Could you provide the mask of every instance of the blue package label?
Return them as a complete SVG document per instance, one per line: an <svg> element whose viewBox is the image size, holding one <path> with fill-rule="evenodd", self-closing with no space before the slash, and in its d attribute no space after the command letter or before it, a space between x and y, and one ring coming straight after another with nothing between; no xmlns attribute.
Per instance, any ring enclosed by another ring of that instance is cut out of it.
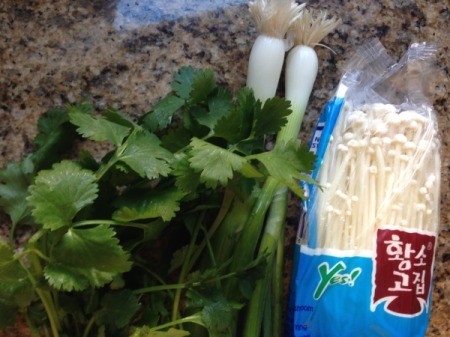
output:
<svg viewBox="0 0 450 337"><path fill-rule="evenodd" d="M296 276L291 285L285 337L425 337L429 316L432 265L427 256L433 257L435 237L416 233L407 233L402 236L402 231L385 229L378 232L379 243L377 252L364 251L356 256L354 252L325 249L314 249L303 246L295 247L300 251L296 260ZM404 247L401 253L392 247ZM420 278L427 273L426 279ZM411 234L416 236L413 241ZM392 244L392 240L399 241Z"/></svg>

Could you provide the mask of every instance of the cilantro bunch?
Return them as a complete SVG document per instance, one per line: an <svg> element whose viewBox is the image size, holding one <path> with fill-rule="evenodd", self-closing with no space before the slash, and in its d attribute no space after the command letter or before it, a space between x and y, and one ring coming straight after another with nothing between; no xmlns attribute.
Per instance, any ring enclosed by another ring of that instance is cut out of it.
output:
<svg viewBox="0 0 450 337"><path fill-rule="evenodd" d="M112 108L97 112L88 101L48 111L39 121L34 152L18 163L11 163L0 171L0 207L11 219L11 243L0 242L0 330L12 324L19 315L23 315L34 336L134 336L238 336L239 323L247 313L246 304L257 282L265 277L273 256L264 240L260 241L262 233L250 223L264 223L275 192L280 185L288 187L299 196L303 195L298 183L311 170L314 157L295 141L276 145L268 151L266 141L282 127L291 111L289 102L280 98L269 99L263 105L247 87L233 93L217 84L213 71L185 67L174 76L172 91L136 122ZM98 161L90 153L77 151L75 146L80 140L107 143L111 150ZM14 233L17 226L28 226L33 233L24 246L14 249ZM261 187L271 181L272 189Z"/></svg>

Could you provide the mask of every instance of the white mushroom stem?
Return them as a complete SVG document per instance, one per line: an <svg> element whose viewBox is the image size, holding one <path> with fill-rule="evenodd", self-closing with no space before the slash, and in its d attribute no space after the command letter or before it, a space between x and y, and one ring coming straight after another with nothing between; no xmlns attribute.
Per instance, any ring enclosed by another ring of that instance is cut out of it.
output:
<svg viewBox="0 0 450 337"><path fill-rule="evenodd" d="M353 156L350 163L349 181L348 193L346 203L348 213L346 218L346 222L349 229L350 240L349 241L350 247L354 248L356 240L355 236L356 232L355 228L357 223L354 221L355 217L354 215L356 210L357 205L355 205L355 200L358 198L355 196L356 188L356 179L352 179L351 177L355 177L356 174L355 169L355 156Z"/></svg>
<svg viewBox="0 0 450 337"><path fill-rule="evenodd" d="M412 220L415 225L418 229L424 229L423 218L424 213L426 210L426 205L424 204L417 204L416 207L416 218L415 216Z"/></svg>
<svg viewBox="0 0 450 337"><path fill-rule="evenodd" d="M370 196L369 201L368 213L369 217L369 221L368 223L372 225L375 219L375 215L377 208L377 181L376 183L378 170L376 166L370 166L369 169L369 178L370 182L368 188L369 188L369 192L368 192Z"/></svg>
<svg viewBox="0 0 450 337"><path fill-rule="evenodd" d="M398 173L402 172L400 171L401 151L403 146L407 141L406 137L402 134L397 134L395 135L393 140L393 144L395 144L394 167L393 165L393 176L399 177L401 175Z"/></svg>
<svg viewBox="0 0 450 337"><path fill-rule="evenodd" d="M328 183L329 181L329 172L331 168L331 154L329 155L325 155L323 159L323 162L320 169L319 173L321 176L321 181L325 182L323 183ZM334 140L333 136L331 136L329 142L329 147L333 147L334 145Z"/></svg>
<svg viewBox="0 0 450 337"><path fill-rule="evenodd" d="M405 218L408 226L411 226L413 219L414 210L414 206L417 202L417 191L416 193L418 183L414 178L409 184L409 188L405 191L406 195L406 201L407 207L405 208L406 210L406 214Z"/></svg>
<svg viewBox="0 0 450 337"><path fill-rule="evenodd" d="M336 190L336 198L340 199L338 202L338 204L342 210L342 212L340 216L340 222L342 227L342 231L344 236L344 240L350 238L350 228L351 204L351 200L349 196L340 190Z"/></svg>
<svg viewBox="0 0 450 337"><path fill-rule="evenodd" d="M357 234L358 225L357 220L358 220L356 215L358 214L359 202L359 198L355 195L351 197L352 204L352 208L351 227L351 236L350 240L351 244L351 249L355 249L359 248L359 247L357 243L358 241Z"/></svg>
<svg viewBox="0 0 450 337"><path fill-rule="evenodd" d="M342 153L345 153L342 160L340 163L336 174L333 175L332 180L330 179L331 183L330 187L326 189L326 193L324 193L324 202L327 203L334 194L336 190L340 187L343 182L344 176L346 169L346 167L352 155L349 151L349 149L347 146L340 144L338 147L338 152L342 157Z"/></svg>
<svg viewBox="0 0 450 337"><path fill-rule="evenodd" d="M381 144L381 139L377 137L375 137L371 139L371 143L375 150L375 154L378 172L376 173L378 174L377 179L377 210L381 205L384 197L385 179L385 163L382 151L380 144Z"/></svg>
<svg viewBox="0 0 450 337"><path fill-rule="evenodd" d="M318 178L320 184L325 187L323 191L318 193L317 205L318 221L318 247L330 247L342 249L370 249L373 243L373 236L377 227L388 225L432 231L437 231L439 218L440 164L439 143L433 120L413 111L398 112L392 105L377 104L373 106L366 106L359 110L347 110L336 126L332 137L337 141L329 146L324 158L324 166L320 170Z"/></svg>

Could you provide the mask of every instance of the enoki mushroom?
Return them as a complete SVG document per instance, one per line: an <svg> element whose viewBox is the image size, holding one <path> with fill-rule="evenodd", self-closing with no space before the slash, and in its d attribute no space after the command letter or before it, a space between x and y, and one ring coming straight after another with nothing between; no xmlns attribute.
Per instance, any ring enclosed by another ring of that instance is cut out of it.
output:
<svg viewBox="0 0 450 337"><path fill-rule="evenodd" d="M440 145L437 135L436 124L432 118L412 110L400 111L392 105L379 103L364 106L359 110L344 109L336 126L317 179L323 190L318 192L316 201L317 227L317 247L326 248L361 250L371 249L375 232L379 227L390 226L436 232L439 218L440 164Z"/></svg>

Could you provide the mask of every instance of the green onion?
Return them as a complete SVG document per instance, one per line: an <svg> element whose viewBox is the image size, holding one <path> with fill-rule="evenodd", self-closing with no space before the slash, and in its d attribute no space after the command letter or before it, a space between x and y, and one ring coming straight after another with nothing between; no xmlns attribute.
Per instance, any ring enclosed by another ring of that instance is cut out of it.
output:
<svg viewBox="0 0 450 337"><path fill-rule="evenodd" d="M292 29L294 36L294 46L289 52L286 60L285 83L285 98L291 101L293 113L288 118L288 122L278 134L278 140L285 142L297 138L301 125L308 101L314 85L318 70L318 58L314 48L327 35L341 23L341 20L327 19L327 12L320 12L315 19L309 10L304 10L299 18L293 23Z"/></svg>
<svg viewBox="0 0 450 337"><path fill-rule="evenodd" d="M257 99L264 101L275 96L279 81L284 61L287 45L285 36L291 24L297 19L305 5L297 5L293 0L256 0L249 3L250 13L256 23L259 35L255 41L250 54L247 75L247 87L252 88Z"/></svg>
<svg viewBox="0 0 450 337"><path fill-rule="evenodd" d="M286 61L285 88L285 98L291 101L292 114L288 116L288 122L278 134L277 141L285 143L297 138L299 133L306 108L318 72L318 57L313 48L332 30L339 24L341 20L327 19L327 14L322 12L314 19L310 11L304 10L302 14L293 24L295 46L289 53ZM274 259L273 257L283 240L284 226L287 203L288 189L280 185L274 189L276 194L271 205L271 210L266 224L259 251L259 255L264 254L269 254L272 263L269 263L265 279L259 281L251 299L244 330L244 337L259 337L263 321L272 320L272 331L270 332L273 337L281 336L281 315L280 298L282 294L279 290L283 285L283 277L279 275L283 270L283 258ZM260 312L265 305L265 301L269 296L276 303L275 312L269 312L270 317L263 317ZM275 278L272 294L267 292L269 279Z"/></svg>

